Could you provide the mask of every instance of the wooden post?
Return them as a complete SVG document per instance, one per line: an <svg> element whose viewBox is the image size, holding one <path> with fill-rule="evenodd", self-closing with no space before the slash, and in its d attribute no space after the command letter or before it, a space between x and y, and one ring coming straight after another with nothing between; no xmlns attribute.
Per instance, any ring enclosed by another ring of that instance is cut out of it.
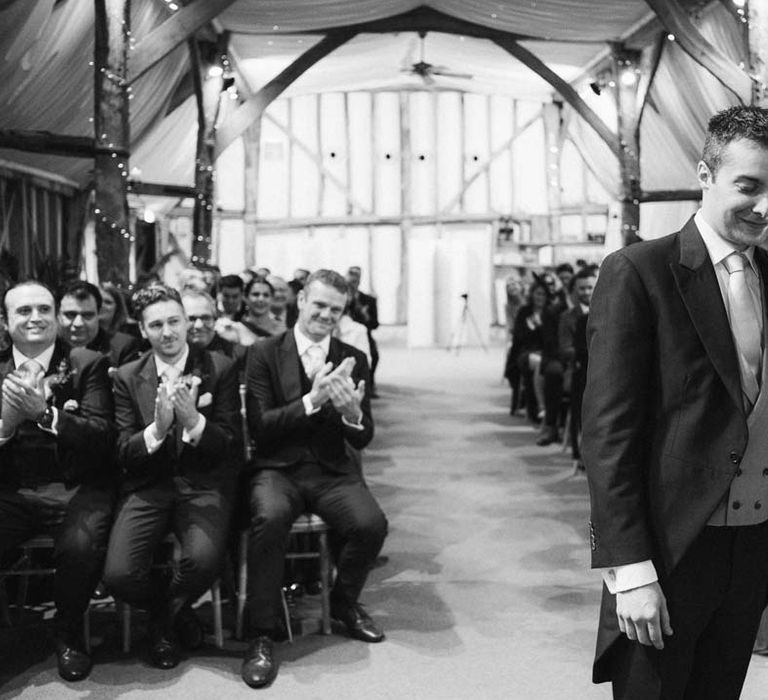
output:
<svg viewBox="0 0 768 700"><path fill-rule="evenodd" d="M621 185L620 195L621 213L621 235L625 246L640 240L638 234L640 219L640 145L639 136L640 116L642 104L638 97L638 88L640 81L640 53L617 47L613 49L615 88L619 142L619 162Z"/></svg>
<svg viewBox="0 0 768 700"><path fill-rule="evenodd" d="M401 170L401 250L400 279L397 302L397 323L407 323L408 285L409 263L409 242L413 227L412 186L412 163L409 92L399 92Z"/></svg>
<svg viewBox="0 0 768 700"><path fill-rule="evenodd" d="M768 106L768 94L766 88L768 84L768 42L768 4L768 0L749 0L749 18L748 25L750 73L757 78L753 80L752 105Z"/></svg>
<svg viewBox="0 0 768 700"><path fill-rule="evenodd" d="M127 198L129 127L129 91L127 85L127 58L130 27L130 0L95 0L95 50L94 123L96 146L94 168L96 253L98 276L101 281L110 281L121 287L129 284L128 257L133 235L129 232Z"/></svg>
<svg viewBox="0 0 768 700"><path fill-rule="evenodd" d="M245 165L244 174L245 204L244 221L244 269L256 265L256 246L258 215L258 197L260 158L261 119L254 121L243 134L244 142Z"/></svg>
<svg viewBox="0 0 768 700"><path fill-rule="evenodd" d="M550 226L549 239L553 241L560 241L561 224L559 212L561 208L560 151L561 133L562 103L554 102L543 105L542 116L545 138L546 186Z"/></svg>
<svg viewBox="0 0 768 700"><path fill-rule="evenodd" d="M194 204L193 223L192 262L210 263L212 252L212 234L215 199L214 195L215 175L214 169L215 159L216 126L224 80L223 72L224 68L223 63L226 57L226 35L221 35L217 45L192 39L189 42L193 78L198 110L198 128L195 167L195 188L197 192Z"/></svg>

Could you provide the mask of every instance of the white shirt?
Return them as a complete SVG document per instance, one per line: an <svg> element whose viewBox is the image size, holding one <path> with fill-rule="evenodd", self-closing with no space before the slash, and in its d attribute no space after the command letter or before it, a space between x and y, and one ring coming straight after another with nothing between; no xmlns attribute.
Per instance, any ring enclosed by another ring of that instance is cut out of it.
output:
<svg viewBox="0 0 768 700"><path fill-rule="evenodd" d="M14 362L14 366L18 368L25 362L29 360L33 360L39 364L43 370L43 375L47 374L55 348L55 344L52 344L37 356L32 358L26 356L18 350L16 346L12 346L12 354ZM41 429L58 436L57 427L59 415L57 407L51 407L53 415L53 420L50 428L46 428L37 424ZM11 435L5 438L0 438L0 446L8 442L14 436ZM0 419L0 427L2 427L2 419Z"/></svg>
<svg viewBox="0 0 768 700"><path fill-rule="evenodd" d="M723 261L737 250L732 244L721 237L705 220L700 209L694 216L694 221L700 233L715 271L723 302L730 320L730 311L728 301L728 281L729 273ZM606 585L611 594L628 590L652 583L658 580L658 575L651 560L644 561L600 570ZM762 336L762 301L759 278L754 261L754 247L750 246L743 252L755 274L745 276L758 313Z"/></svg>
<svg viewBox="0 0 768 700"><path fill-rule="evenodd" d="M178 377L182 376L189 353L189 347L187 344L184 351L179 359L173 364L166 363L155 354L154 359L158 376L162 376L170 368L174 368ZM190 430L184 429L182 432L182 442L193 445L197 445L206 425L206 417L199 413L198 423ZM144 438L145 444L148 454L152 454L158 450L167 436L167 434L156 439L154 429L154 421L144 429Z"/></svg>

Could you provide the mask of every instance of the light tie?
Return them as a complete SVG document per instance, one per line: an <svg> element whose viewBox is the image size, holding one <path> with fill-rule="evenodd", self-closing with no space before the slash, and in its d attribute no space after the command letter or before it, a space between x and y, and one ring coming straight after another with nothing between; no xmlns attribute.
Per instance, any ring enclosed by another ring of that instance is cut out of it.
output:
<svg viewBox="0 0 768 700"><path fill-rule="evenodd" d="M741 253L734 252L725 259L724 263L729 273L728 286L728 299L732 334L738 351L743 390L752 404L755 403L759 389L761 360L762 352L759 319L755 305L746 280L746 267L749 263Z"/></svg>
<svg viewBox="0 0 768 700"><path fill-rule="evenodd" d="M312 380L325 363L325 354L322 347L316 344L313 344L306 349L305 354L307 361L305 364L305 370L309 379Z"/></svg>

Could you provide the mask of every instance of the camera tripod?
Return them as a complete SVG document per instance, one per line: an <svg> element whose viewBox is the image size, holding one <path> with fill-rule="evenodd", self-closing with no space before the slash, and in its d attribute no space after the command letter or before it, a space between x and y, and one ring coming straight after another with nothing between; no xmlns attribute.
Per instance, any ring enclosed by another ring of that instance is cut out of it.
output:
<svg viewBox="0 0 768 700"><path fill-rule="evenodd" d="M467 329L467 325L471 326L480 345L487 354L488 349L482 338L478 324L469 307L469 297L468 293L464 293L459 296L463 299L463 306L458 319L451 334L449 343L446 349L449 351L453 351L458 355L466 337Z"/></svg>

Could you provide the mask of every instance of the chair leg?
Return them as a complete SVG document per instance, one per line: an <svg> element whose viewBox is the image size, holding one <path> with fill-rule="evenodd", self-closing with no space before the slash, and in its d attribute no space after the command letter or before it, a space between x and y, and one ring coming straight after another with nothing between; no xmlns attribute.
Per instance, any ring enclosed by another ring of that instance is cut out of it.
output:
<svg viewBox="0 0 768 700"><path fill-rule="evenodd" d="M293 643L294 639L291 621L290 611L287 602L284 589L281 586L281 591L280 591L282 607L283 607L284 619L288 636L289 643Z"/></svg>
<svg viewBox="0 0 768 700"><path fill-rule="evenodd" d="M244 615L247 598L247 554L249 534L247 530L241 534L239 545L238 562L238 583L237 598L236 621L235 637L239 640L243 640L244 628Z"/></svg>
<svg viewBox="0 0 768 700"><path fill-rule="evenodd" d="M322 633L327 636L331 633L330 610L330 554L328 544L327 532L320 532L319 537L320 571L321 583Z"/></svg>
<svg viewBox="0 0 768 700"><path fill-rule="evenodd" d="M217 648L222 649L224 645L223 634L221 598L220 581L216 579L211 588L213 614L214 634L215 644Z"/></svg>
<svg viewBox="0 0 768 700"><path fill-rule="evenodd" d="M122 648L124 653L129 653L131 645L131 606L124 602L120 604L122 617Z"/></svg>
<svg viewBox="0 0 768 700"><path fill-rule="evenodd" d="M85 649L88 654L92 653L91 652L91 636L90 613L90 605L83 614L83 630Z"/></svg>

